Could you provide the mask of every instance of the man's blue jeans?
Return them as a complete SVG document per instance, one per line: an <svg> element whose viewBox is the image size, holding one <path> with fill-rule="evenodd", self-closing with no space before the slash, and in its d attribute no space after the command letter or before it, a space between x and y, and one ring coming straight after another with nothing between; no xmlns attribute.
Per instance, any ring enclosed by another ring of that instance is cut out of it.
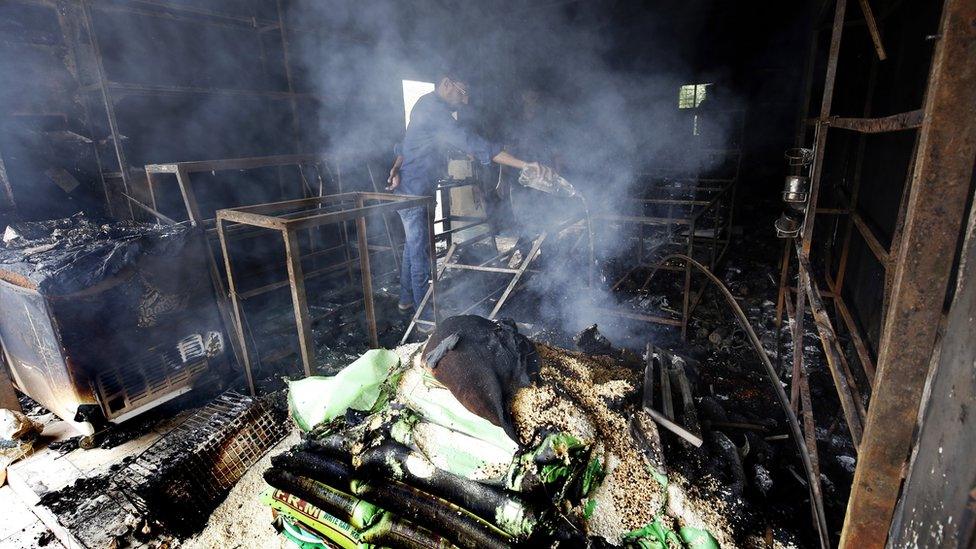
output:
<svg viewBox="0 0 976 549"><path fill-rule="evenodd" d="M403 255L401 263L400 284L400 304L411 304L418 308L427 290L430 273L429 230L427 208L423 206L398 210L403 226L405 235L405 242Z"/></svg>

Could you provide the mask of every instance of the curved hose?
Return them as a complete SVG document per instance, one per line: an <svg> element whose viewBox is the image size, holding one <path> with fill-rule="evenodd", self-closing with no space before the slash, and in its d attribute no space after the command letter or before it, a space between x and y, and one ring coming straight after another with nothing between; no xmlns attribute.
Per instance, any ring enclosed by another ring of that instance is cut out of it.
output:
<svg viewBox="0 0 976 549"><path fill-rule="evenodd" d="M828 548L829 544L825 514L819 480L814 476L810 454L806 448L798 420L791 407L781 382L757 335L751 326L746 316L724 283L706 267L694 259L684 254L675 253L668 255L659 261L648 277L648 283L665 262L673 258L682 259L692 265L713 282L725 298L741 326L761 359L778 400L788 420L792 436L804 467L811 493L811 505L822 549Z"/></svg>

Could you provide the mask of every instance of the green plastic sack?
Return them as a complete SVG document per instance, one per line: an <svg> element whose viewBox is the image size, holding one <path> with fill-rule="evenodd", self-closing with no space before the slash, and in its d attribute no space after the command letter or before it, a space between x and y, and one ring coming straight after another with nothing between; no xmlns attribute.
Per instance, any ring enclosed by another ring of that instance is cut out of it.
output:
<svg viewBox="0 0 976 549"><path fill-rule="evenodd" d="M362 411L370 411L376 403L381 393L380 386L399 363L399 358L394 352L383 349L374 349L366 352L358 359L344 368L334 376L315 376L288 382L288 393L289 408L294 419L302 430L309 431L321 422L329 421L343 414L350 408Z"/></svg>
<svg viewBox="0 0 976 549"><path fill-rule="evenodd" d="M277 489L271 488L261 494L261 501L288 519L301 525L305 528L342 549L363 549L371 545L362 541L359 531L344 521L297 497Z"/></svg>
<svg viewBox="0 0 976 549"><path fill-rule="evenodd" d="M448 388L435 379L429 372L422 368L413 367L406 370L401 377L398 389L398 398L425 421L482 441L498 449L514 456L518 449L518 444L509 437L501 427L495 425L486 419L467 410Z"/></svg>
<svg viewBox="0 0 976 549"><path fill-rule="evenodd" d="M285 518L282 522L283 528L281 534L298 549L330 549L320 538L313 535L290 519Z"/></svg>
<svg viewBox="0 0 976 549"><path fill-rule="evenodd" d="M702 529L686 526L679 529L679 535L685 545L691 549L719 549L719 545L717 541L708 531Z"/></svg>
<svg viewBox="0 0 976 549"><path fill-rule="evenodd" d="M431 422L423 421L410 421L401 419L391 427L390 434L394 440L419 452L437 468L470 480L496 486L504 486L508 477L516 454L512 449L499 447L485 441Z"/></svg>
<svg viewBox="0 0 976 549"><path fill-rule="evenodd" d="M626 541L643 549L666 549L673 546L687 547L691 549L719 549L718 543L708 531L688 526L680 527L678 535L657 518L652 522L640 529L632 531L623 537Z"/></svg>

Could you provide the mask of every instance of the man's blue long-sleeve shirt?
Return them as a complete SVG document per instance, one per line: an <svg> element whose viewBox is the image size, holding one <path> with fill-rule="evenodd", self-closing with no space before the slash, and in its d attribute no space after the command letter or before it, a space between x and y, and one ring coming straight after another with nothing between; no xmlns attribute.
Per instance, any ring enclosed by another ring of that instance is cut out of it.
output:
<svg viewBox="0 0 976 549"><path fill-rule="evenodd" d="M492 143L464 128L453 118L451 106L440 98L435 91L421 97L411 110L410 119L404 138L397 152L403 156L400 172L401 182L395 193L408 195L433 196L436 182L446 174L448 154L456 150L472 155L483 164L487 164L502 150L501 146Z"/></svg>

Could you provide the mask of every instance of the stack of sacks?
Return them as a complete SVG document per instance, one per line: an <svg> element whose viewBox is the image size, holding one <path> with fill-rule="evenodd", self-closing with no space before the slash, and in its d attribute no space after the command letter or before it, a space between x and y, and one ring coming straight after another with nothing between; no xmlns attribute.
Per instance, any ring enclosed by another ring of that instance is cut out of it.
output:
<svg viewBox="0 0 976 549"><path fill-rule="evenodd" d="M332 377L313 377L289 383L289 398L292 417L304 432L303 441L289 451L272 459L272 468L265 472L265 480L273 487L262 496L287 526L284 533L301 546L315 546L309 538L346 548L378 545L393 547L498 547L553 537L552 518L559 514L559 502L583 497L582 487L591 490L600 465L591 459L589 447L564 432L540 433L533 444L520 446L502 428L467 410L424 364L402 364L396 352L373 349Z"/></svg>
<svg viewBox="0 0 976 549"><path fill-rule="evenodd" d="M344 547L379 545L394 547L497 547L515 545L626 545L653 548L676 546L715 547L708 523L681 513L667 513L668 483L658 441L650 447L636 440L657 441L657 430L639 407L640 372L609 356L591 357L530 342L510 321L492 321L471 315L443 319L426 344L422 355L372 350L334 376L291 382L289 393L292 416L305 433L302 443L274 459L264 478L275 489L264 496L288 526L284 533L299 545L311 547L309 539Z"/></svg>

